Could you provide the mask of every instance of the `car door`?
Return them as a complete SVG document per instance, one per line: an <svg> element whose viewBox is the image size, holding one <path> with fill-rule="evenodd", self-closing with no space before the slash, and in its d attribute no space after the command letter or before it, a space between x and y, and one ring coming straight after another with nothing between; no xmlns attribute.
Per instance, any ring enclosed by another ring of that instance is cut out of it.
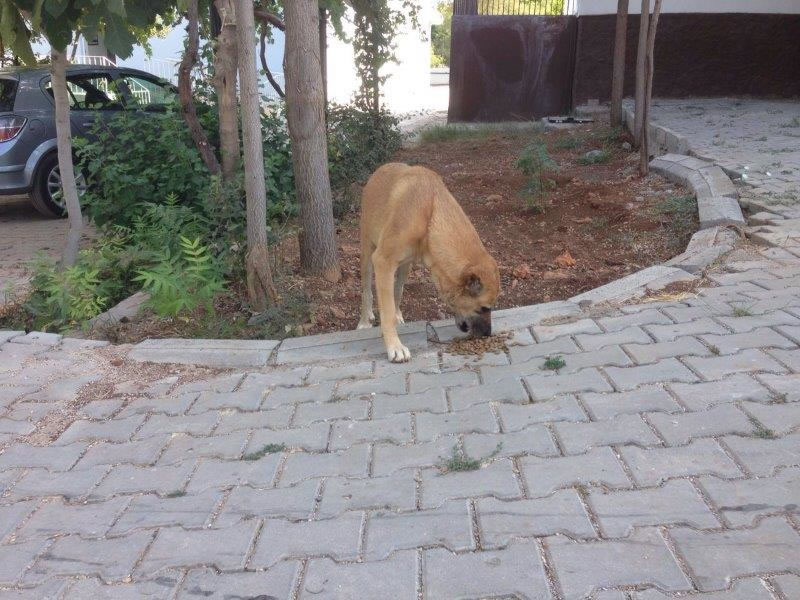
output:
<svg viewBox="0 0 800 600"><path fill-rule="evenodd" d="M96 122L107 125L125 109L124 98L115 81L107 72L91 72L67 73L67 85L70 102L71 125L73 130L73 136L92 138L92 130ZM45 88L52 96L51 83L49 79L45 84Z"/></svg>

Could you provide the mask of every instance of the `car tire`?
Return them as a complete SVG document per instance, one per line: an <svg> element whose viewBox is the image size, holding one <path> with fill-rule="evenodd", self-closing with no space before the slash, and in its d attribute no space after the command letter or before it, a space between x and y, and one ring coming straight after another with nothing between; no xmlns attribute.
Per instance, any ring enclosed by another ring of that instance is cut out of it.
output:
<svg viewBox="0 0 800 600"><path fill-rule="evenodd" d="M58 164L58 157L56 151L44 156L36 171L31 194L31 201L35 209L43 215L52 218L64 218L67 214L66 206L61 198L60 185L60 174ZM78 170L76 177L79 195L85 191L86 185L86 178Z"/></svg>

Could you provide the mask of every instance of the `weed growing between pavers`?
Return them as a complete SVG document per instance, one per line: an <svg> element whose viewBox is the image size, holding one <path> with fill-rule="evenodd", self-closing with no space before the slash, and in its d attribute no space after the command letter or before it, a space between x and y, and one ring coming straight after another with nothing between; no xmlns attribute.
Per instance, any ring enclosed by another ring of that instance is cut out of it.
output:
<svg viewBox="0 0 800 600"><path fill-rule="evenodd" d="M759 421L754 417L750 416L749 419L750 423L754 426L753 436L764 439L773 439L777 437L774 431L766 427Z"/></svg>
<svg viewBox="0 0 800 600"><path fill-rule="evenodd" d="M164 497L169 498L175 498L182 497L186 495L186 492L182 490L175 490L169 493Z"/></svg>
<svg viewBox="0 0 800 600"><path fill-rule="evenodd" d="M549 370L558 371L566 366L566 361L560 356L548 356L545 361L541 368L543 370Z"/></svg>
<svg viewBox="0 0 800 600"><path fill-rule="evenodd" d="M286 447L284 444L267 444L257 451L243 455L241 460L252 461L258 460L269 454L276 453L284 451Z"/></svg>
<svg viewBox="0 0 800 600"><path fill-rule="evenodd" d="M457 472L478 470L485 461L491 459L499 453L502 447L502 443L498 443L494 451L482 459L473 458L467 455L463 450L459 449L457 445L453 447L452 456L442 466L443 472Z"/></svg>
<svg viewBox="0 0 800 600"><path fill-rule="evenodd" d="M330 403L336 403L341 402L347 400L347 396L340 394L337 393L332 396L328 401Z"/></svg>
<svg viewBox="0 0 800 600"><path fill-rule="evenodd" d="M772 396L773 402L778 404L782 404L787 402L788 400L788 394L786 393L773 393Z"/></svg>
<svg viewBox="0 0 800 600"><path fill-rule="evenodd" d="M752 316L751 307L744 306L744 307L737 306L733 308L733 313L732 313L734 317L741 317Z"/></svg>
<svg viewBox="0 0 800 600"><path fill-rule="evenodd" d="M710 347L709 345L709 349L712 354L718 357L721 353L720 349L716 346L715 345L711 345Z"/></svg>

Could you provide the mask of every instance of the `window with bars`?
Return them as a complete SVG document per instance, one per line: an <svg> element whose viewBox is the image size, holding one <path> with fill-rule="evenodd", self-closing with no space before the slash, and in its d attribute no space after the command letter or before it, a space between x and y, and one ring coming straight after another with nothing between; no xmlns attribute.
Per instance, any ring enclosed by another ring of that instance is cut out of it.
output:
<svg viewBox="0 0 800 600"><path fill-rule="evenodd" d="M537 16L558 16L574 14L575 10L576 0L454 0L454 15L514 15Z"/></svg>

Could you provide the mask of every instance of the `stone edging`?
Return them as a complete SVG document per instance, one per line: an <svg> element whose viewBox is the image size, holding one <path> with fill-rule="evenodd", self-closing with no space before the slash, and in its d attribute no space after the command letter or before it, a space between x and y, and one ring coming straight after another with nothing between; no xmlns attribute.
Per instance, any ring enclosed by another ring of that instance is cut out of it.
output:
<svg viewBox="0 0 800 600"><path fill-rule="evenodd" d="M734 247L741 235L729 226L745 226L745 221L738 203L738 194L735 186L722 169L710 162L683 155L689 151L688 140L663 127L651 125L654 139L672 152L651 161L653 171L692 190L697 198L701 229L693 235L685 252L662 265L652 266L566 300L497 311L493 313L494 327L499 331L527 327L547 321L579 318L589 306L604 303L620 303L642 297L651 292L660 290L672 283L698 281L697 273ZM316 362L379 357L385 353L379 327L366 330L346 331L281 340L196 340L178 339L146 340L136 345L129 354L129 358L142 361L190 364L227 368L260 367L283 364L304 364ZM413 353L435 348L435 344L450 341L459 334L452 320L407 323L399 328L400 337ZM633 112L625 108L625 118L632 130Z"/></svg>

